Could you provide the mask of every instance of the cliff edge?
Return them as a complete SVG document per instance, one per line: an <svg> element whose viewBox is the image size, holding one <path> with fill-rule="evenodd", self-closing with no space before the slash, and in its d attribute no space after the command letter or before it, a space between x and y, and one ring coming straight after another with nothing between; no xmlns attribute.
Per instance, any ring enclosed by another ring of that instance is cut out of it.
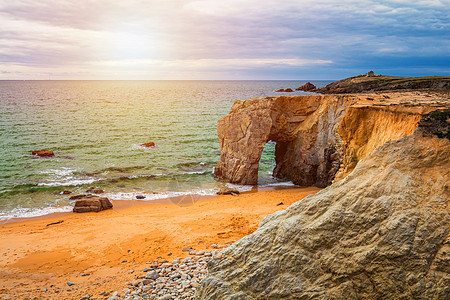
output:
<svg viewBox="0 0 450 300"><path fill-rule="evenodd" d="M448 299L450 292L450 140L441 134L449 133L450 115L448 110L427 114L412 134L388 141L357 162L353 172L327 188L292 205L287 209L268 216L261 222L257 230L224 250L221 258L216 258L208 264L209 275L201 284L196 299Z"/></svg>
<svg viewBox="0 0 450 300"><path fill-rule="evenodd" d="M449 92L450 90L450 76L414 77L399 77L380 75L360 75L333 82L325 87L313 90L315 92L325 94L331 94L356 93L380 91L407 90L441 90Z"/></svg>

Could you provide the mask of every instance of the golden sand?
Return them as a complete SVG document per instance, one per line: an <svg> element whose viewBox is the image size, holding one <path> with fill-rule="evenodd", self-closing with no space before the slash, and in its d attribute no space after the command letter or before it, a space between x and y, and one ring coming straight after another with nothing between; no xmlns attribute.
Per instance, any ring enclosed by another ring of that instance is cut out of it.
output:
<svg viewBox="0 0 450 300"><path fill-rule="evenodd" d="M205 249L213 244L221 246L230 244L255 231L260 221L267 215L283 209L310 194L316 193L320 189L312 187L251 192L244 193L239 196L226 195L193 202L190 198L166 200L166 204L154 204L138 205L144 202L127 202L135 206L96 213L75 214L71 213L53 217L9 223L0 225L0 298L23 299L27 296L48 299L77 299L88 294L99 297L101 292L120 291L126 287L124 283L131 280L137 275L143 275L143 270L149 263L160 256L170 262L178 257L185 257L189 254L181 249L190 246L197 250ZM115 208L123 206L125 201L114 201ZM67 281L77 283L69 288Z"/></svg>

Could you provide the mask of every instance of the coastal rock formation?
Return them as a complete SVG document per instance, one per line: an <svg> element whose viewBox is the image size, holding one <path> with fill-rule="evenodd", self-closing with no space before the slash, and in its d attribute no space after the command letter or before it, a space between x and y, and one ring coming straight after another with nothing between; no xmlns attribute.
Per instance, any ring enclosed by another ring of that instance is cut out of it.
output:
<svg viewBox="0 0 450 300"><path fill-rule="evenodd" d="M216 164L215 173L218 178L234 183L256 185L258 180L259 161L265 144L271 140L276 142L275 160L276 166L273 172L274 177L290 180L299 185L324 187L330 185L335 179L342 179L353 170L357 162L365 157L388 140L395 139L413 132L422 115L434 110L446 107L435 103L424 96L415 102L395 100L394 96L380 95L370 97L363 95L309 95L307 96L289 96L258 98L235 102L229 114L218 121L218 134L221 151L221 160Z"/></svg>
<svg viewBox="0 0 450 300"><path fill-rule="evenodd" d="M322 88L316 90L315 92L325 94L330 94L357 93L377 91L410 90L450 90L450 76L418 77L398 77L378 75L369 72L367 75L361 75L340 80L332 83Z"/></svg>
<svg viewBox="0 0 450 300"><path fill-rule="evenodd" d="M295 92L290 88L286 88L288 89L281 89L275 91L277 92Z"/></svg>
<svg viewBox="0 0 450 300"><path fill-rule="evenodd" d="M312 92L314 91L318 88L315 85L309 82L308 82L302 86L299 87L294 90L298 90L301 91Z"/></svg>
<svg viewBox="0 0 450 300"><path fill-rule="evenodd" d="M230 114L218 120L218 133L221 150L221 160L216 164L215 174L220 178L233 183L257 185L259 161L265 144L271 140L282 143L294 140L297 136L300 124L321 107L326 110L326 103L335 100L331 96L285 96L277 97L255 98L243 101L237 101L233 104ZM317 117L313 117L309 123L314 123ZM339 103L352 100L342 99Z"/></svg>
<svg viewBox="0 0 450 300"><path fill-rule="evenodd" d="M142 144L139 146L148 148L152 147L155 147L155 143L153 142L150 142Z"/></svg>
<svg viewBox="0 0 450 300"><path fill-rule="evenodd" d="M32 155L38 156L41 157L53 157L55 155L53 151L48 150L44 149L40 149L42 150L38 150L32 151Z"/></svg>
<svg viewBox="0 0 450 300"><path fill-rule="evenodd" d="M91 195L87 195L83 197L76 200L73 210L73 212L77 213L94 212L98 212L100 211L109 209L113 207L112 203L110 201L107 197L99 197Z"/></svg>
<svg viewBox="0 0 450 300"><path fill-rule="evenodd" d="M265 217L254 233L236 242L224 251L222 259L213 259L208 266L209 275L201 284L196 299L406 299L449 299L450 289L450 140L432 135L420 126L413 134L386 142L358 164L351 174L316 194L307 197L286 209Z"/></svg>

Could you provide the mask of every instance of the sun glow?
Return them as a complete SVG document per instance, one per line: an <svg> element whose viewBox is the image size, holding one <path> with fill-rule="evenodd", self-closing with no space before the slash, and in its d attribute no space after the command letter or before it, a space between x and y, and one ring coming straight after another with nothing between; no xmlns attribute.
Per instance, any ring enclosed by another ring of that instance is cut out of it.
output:
<svg viewBox="0 0 450 300"><path fill-rule="evenodd" d="M128 60L149 59L154 57L155 42L149 34L145 33L140 33L120 31L112 33L110 37L108 38L109 42L107 43L108 47L108 52L111 53L111 59L116 60Z"/></svg>

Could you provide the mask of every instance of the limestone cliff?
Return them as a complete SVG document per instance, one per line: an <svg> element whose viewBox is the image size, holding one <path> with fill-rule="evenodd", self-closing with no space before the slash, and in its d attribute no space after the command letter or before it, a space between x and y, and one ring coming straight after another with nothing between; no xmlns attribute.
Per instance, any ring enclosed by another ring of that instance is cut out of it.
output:
<svg viewBox="0 0 450 300"><path fill-rule="evenodd" d="M243 184L257 184L258 176L258 164L265 144L270 140L277 142L275 155L276 165L273 173L275 177L291 180L298 185L313 185L324 187L339 179L343 178L352 171L358 161L389 140L413 133L422 115L431 111L448 107L448 101L435 95L424 94L392 93L388 94L335 95L286 96L278 97L256 98L244 101L236 101L229 114L218 121L218 133L221 150L221 160L216 164L215 173L218 178L234 183Z"/></svg>
<svg viewBox="0 0 450 300"><path fill-rule="evenodd" d="M197 299L427 299L449 299L450 292L450 140L436 136L432 120L428 120L412 134L386 142L358 163L352 173L325 189L294 204L287 209L266 217L254 233L242 239L223 251L222 257L213 260L208 264L209 275L201 284ZM373 113L369 119L376 124L383 120L393 123L405 124L406 116L397 116L390 109L369 111L355 107L352 113L362 117ZM383 141L356 131L357 140L364 140L365 147L359 147L355 155L361 155ZM449 116L448 111L439 115L443 129L437 132L448 132ZM351 127L351 115L347 113L339 130ZM350 134L343 138L345 144L349 143ZM400 135L399 129L386 135ZM370 121L364 119L364 124L368 126Z"/></svg>

